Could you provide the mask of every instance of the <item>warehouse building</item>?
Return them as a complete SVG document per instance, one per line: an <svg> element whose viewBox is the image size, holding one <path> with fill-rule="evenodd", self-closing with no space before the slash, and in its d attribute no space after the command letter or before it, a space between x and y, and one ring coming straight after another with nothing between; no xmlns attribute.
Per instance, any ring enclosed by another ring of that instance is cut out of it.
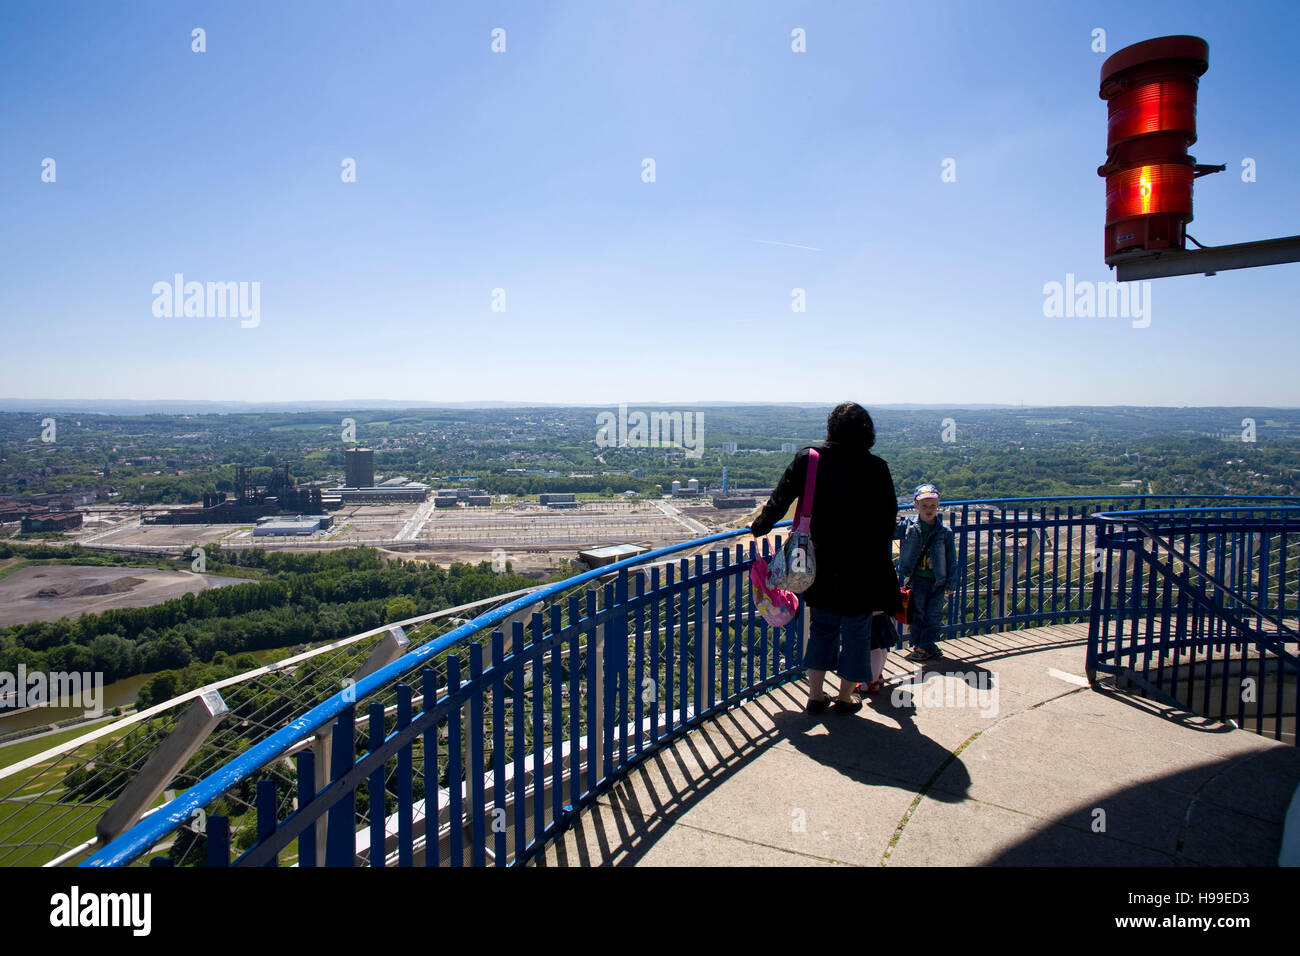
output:
<svg viewBox="0 0 1300 956"><path fill-rule="evenodd" d="M253 531L254 537L308 535L330 527L333 519L329 516L313 515L292 517L278 516L269 516L258 519Z"/></svg>
<svg viewBox="0 0 1300 956"><path fill-rule="evenodd" d="M638 545L624 544L597 548L579 552L578 560L590 569L604 566L645 553L650 549Z"/></svg>
<svg viewBox="0 0 1300 956"><path fill-rule="evenodd" d="M417 482L406 482L401 484L386 484L376 487L345 487L334 490L343 503L366 502L423 502L429 497L429 485Z"/></svg>
<svg viewBox="0 0 1300 956"><path fill-rule="evenodd" d="M489 495L489 493L486 489L474 488L442 488L435 491L435 497L453 497L461 501L466 501L470 498L475 497Z"/></svg>

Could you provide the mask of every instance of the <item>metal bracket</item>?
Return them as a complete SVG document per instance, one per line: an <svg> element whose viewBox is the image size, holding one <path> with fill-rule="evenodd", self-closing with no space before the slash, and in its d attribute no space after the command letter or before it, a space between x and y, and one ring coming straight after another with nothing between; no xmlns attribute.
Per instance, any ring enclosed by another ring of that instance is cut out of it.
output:
<svg viewBox="0 0 1300 956"><path fill-rule="evenodd" d="M1106 260L1108 265L1116 268L1116 279L1121 282L1202 273L1213 276L1215 272L1300 261L1300 235L1282 238L1189 250L1169 250L1115 255Z"/></svg>

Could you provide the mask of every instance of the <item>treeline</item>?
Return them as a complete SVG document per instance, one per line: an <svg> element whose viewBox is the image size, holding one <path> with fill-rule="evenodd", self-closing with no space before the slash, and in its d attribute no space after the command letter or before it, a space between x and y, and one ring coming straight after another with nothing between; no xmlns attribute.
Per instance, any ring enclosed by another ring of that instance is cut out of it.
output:
<svg viewBox="0 0 1300 956"><path fill-rule="evenodd" d="M59 546L38 543L28 544L0 541L0 560L13 557L45 563L53 562L89 566L121 566L171 568L182 568L182 562L178 560L134 554L94 550L77 545ZM183 563L184 569L189 571L190 559L186 558Z"/></svg>
<svg viewBox="0 0 1300 956"><path fill-rule="evenodd" d="M14 672L20 663L30 671L99 671L107 682L136 674L185 669L193 662L210 662L252 651L336 640L386 624L396 616L414 616L529 586L534 582L509 573L496 574L487 563L442 567L397 559L385 566L372 549L347 549L333 552L302 555L250 551L234 555L214 553L207 570L218 571L227 563L264 568L266 576L248 583L207 590L148 607L110 610L71 621L35 622L0 629L0 671Z"/></svg>
<svg viewBox="0 0 1300 956"><path fill-rule="evenodd" d="M645 479L633 478L627 475L597 475L587 478L502 475L484 475L472 482L465 483L485 490L492 494L509 494L521 497L535 496L547 492L601 493L620 494L626 490L633 490L643 493L653 493L657 491L656 482Z"/></svg>

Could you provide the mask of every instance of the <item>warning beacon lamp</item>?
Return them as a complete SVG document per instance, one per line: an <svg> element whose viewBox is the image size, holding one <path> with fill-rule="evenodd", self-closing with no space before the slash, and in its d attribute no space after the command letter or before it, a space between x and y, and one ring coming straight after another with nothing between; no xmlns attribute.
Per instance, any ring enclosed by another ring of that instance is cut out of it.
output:
<svg viewBox="0 0 1300 956"><path fill-rule="evenodd" d="M1186 150L1196 142L1196 107L1199 77L1208 69L1208 43L1199 37L1173 36L1150 39L1124 48L1108 58L1102 66L1099 96L1108 103L1108 131L1106 163L1097 169L1106 182L1105 259L1127 252L1185 248L1185 227L1192 219L1193 180L1196 176L1224 168L1199 166Z"/></svg>
<svg viewBox="0 0 1300 956"><path fill-rule="evenodd" d="M1223 171L1225 166L1198 165L1187 151L1197 140L1197 101L1199 78L1208 70L1208 43L1199 37L1181 35L1155 38L1128 46L1106 59L1101 69L1099 95L1108 105L1107 161L1097 169L1106 182L1105 260L1121 282L1238 269L1300 261L1300 236L1207 246L1187 234L1186 227L1193 218L1193 180L1207 173ZM1188 240L1198 248L1185 248Z"/></svg>

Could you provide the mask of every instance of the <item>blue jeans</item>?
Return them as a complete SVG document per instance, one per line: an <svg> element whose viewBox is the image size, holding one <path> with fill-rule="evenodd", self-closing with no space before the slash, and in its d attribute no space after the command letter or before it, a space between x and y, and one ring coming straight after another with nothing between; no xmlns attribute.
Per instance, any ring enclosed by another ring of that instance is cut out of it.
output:
<svg viewBox="0 0 1300 956"><path fill-rule="evenodd" d="M810 606L810 630L803 663L808 670L833 671L841 678L853 682L870 682L869 649L872 613L851 617L837 614Z"/></svg>
<svg viewBox="0 0 1300 956"><path fill-rule="evenodd" d="M910 612L911 616L910 634L913 646L929 652L937 651L937 643L946 619L946 596L943 590L936 589L933 580L915 576L911 582Z"/></svg>

